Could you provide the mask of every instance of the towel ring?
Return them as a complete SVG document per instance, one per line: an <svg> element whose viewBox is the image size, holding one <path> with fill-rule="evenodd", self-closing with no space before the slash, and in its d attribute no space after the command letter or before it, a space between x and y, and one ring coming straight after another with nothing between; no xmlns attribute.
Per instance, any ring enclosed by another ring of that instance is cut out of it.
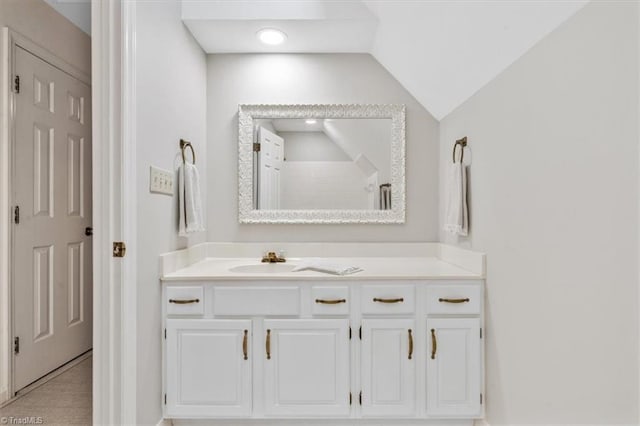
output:
<svg viewBox="0 0 640 426"><path fill-rule="evenodd" d="M181 139L180 142L180 146L182 153L182 157L183 161L186 165L186 158L185 151L187 147L190 148L192 155L192 164L195 164L196 160L195 156L195 152L191 142Z"/></svg>
<svg viewBox="0 0 640 426"><path fill-rule="evenodd" d="M461 157L460 161L462 164L464 155L464 149L467 145L467 138L466 136L456 141L453 147L453 151L452 155L453 163L457 162L456 161L456 150L458 146L460 146L461 152Z"/></svg>

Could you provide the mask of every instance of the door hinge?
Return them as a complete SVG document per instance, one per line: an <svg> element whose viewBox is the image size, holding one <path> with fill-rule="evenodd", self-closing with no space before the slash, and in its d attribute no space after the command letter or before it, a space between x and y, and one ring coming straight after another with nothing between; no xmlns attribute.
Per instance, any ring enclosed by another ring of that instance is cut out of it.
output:
<svg viewBox="0 0 640 426"><path fill-rule="evenodd" d="M256 152L260 152L261 150L261 144L259 143L253 143L253 151Z"/></svg>
<svg viewBox="0 0 640 426"><path fill-rule="evenodd" d="M359 339L362 340L362 326L360 326L359 329Z"/></svg>
<svg viewBox="0 0 640 426"><path fill-rule="evenodd" d="M167 335L167 331L165 327L164 332L164 338L166 341Z"/></svg>
<svg viewBox="0 0 640 426"><path fill-rule="evenodd" d="M349 405L352 405L352 394L350 391L349 396Z"/></svg>
<svg viewBox="0 0 640 426"><path fill-rule="evenodd" d="M18 75L16 75L14 79L14 89L15 93L20 93L20 76Z"/></svg>
<svg viewBox="0 0 640 426"><path fill-rule="evenodd" d="M113 242L113 257L116 257L121 258L125 256L126 252L126 246L124 242Z"/></svg>
<svg viewBox="0 0 640 426"><path fill-rule="evenodd" d="M484 338L483 337L483 331L481 327L480 329L480 339Z"/></svg>
<svg viewBox="0 0 640 426"><path fill-rule="evenodd" d="M480 393L480 404L483 404L483 395L484 394Z"/></svg>
<svg viewBox="0 0 640 426"><path fill-rule="evenodd" d="M19 224L20 222L20 208L19 206L15 206L14 209L14 222L15 224Z"/></svg>
<svg viewBox="0 0 640 426"><path fill-rule="evenodd" d="M360 391L359 394L359 405L362 405L362 391Z"/></svg>
<svg viewBox="0 0 640 426"><path fill-rule="evenodd" d="M20 353L20 339L19 337L15 337L14 340L14 354L16 354L16 355Z"/></svg>
<svg viewBox="0 0 640 426"><path fill-rule="evenodd" d="M164 403L166 406L167 402L167 395L165 392L164 397Z"/></svg>
<svg viewBox="0 0 640 426"><path fill-rule="evenodd" d="M352 329L353 328L349 327L349 340L353 339L352 338Z"/></svg>

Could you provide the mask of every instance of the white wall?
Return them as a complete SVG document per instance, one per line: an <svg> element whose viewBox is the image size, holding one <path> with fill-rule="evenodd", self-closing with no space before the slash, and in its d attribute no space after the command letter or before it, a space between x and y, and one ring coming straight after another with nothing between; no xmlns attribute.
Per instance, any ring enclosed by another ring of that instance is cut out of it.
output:
<svg viewBox="0 0 640 426"><path fill-rule="evenodd" d="M207 116L209 185L208 190L208 241L435 241L438 236L438 124L432 117L383 67L367 54L231 54L208 56ZM237 104L257 104L261 103L289 104L338 103L386 103L407 104L407 222L403 225L238 225L237 166Z"/></svg>
<svg viewBox="0 0 640 426"><path fill-rule="evenodd" d="M0 28L9 28L39 45L87 75L91 75L91 42L88 36L41 0L0 0ZM9 161L10 155L8 134L10 106L8 102L9 74L8 38L3 37L0 53L0 204L0 403L9 397L8 380L10 360L7 356L11 351L7 344L10 340L9 319L9 291L10 237L10 213Z"/></svg>
<svg viewBox="0 0 640 426"><path fill-rule="evenodd" d="M284 147L284 158L288 161L352 161L347 154L322 131L304 132L281 131L276 133L285 140Z"/></svg>
<svg viewBox="0 0 640 426"><path fill-rule="evenodd" d="M441 122L441 165L450 164L452 143L459 137L468 136L471 149L470 184L471 236L458 243L487 253L487 420L492 426L510 424L638 424L638 4L595 2L588 5ZM443 233L444 241L454 241Z"/></svg>
<svg viewBox="0 0 640 426"><path fill-rule="evenodd" d="M367 180L360 169L354 162L348 161L285 161L281 173L281 209L370 209L374 208L369 201L369 193L365 191Z"/></svg>
<svg viewBox="0 0 640 426"><path fill-rule="evenodd" d="M137 31L137 73L136 77L137 99L137 162L138 166L137 251L138 292L137 337L137 423L141 425L155 425L161 417L161 318L161 289L159 279L159 254L206 240L205 232L188 240L177 237L177 197L149 193L149 165L155 165L165 169L173 170L180 152L179 145L180 137L189 140L194 144L205 193L207 164L206 159L206 57L180 21L180 4L178 0L164 0L151 2L138 2L136 17Z"/></svg>

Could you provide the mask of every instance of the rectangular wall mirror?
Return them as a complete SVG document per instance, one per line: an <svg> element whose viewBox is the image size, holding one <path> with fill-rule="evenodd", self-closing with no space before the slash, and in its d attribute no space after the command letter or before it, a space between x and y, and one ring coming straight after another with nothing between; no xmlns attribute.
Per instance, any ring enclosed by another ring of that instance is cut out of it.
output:
<svg viewBox="0 0 640 426"><path fill-rule="evenodd" d="M405 223L405 109L403 105L240 105L239 110L239 222L244 223Z"/></svg>

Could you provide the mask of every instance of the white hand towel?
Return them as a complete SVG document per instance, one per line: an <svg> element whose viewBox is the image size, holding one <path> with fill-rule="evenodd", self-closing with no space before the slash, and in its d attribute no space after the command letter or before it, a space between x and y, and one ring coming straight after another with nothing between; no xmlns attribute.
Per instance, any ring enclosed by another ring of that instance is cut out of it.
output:
<svg viewBox="0 0 640 426"><path fill-rule="evenodd" d="M190 163L181 163L179 170L179 236L186 236L190 233L204 231L202 206L198 171L195 165Z"/></svg>
<svg viewBox="0 0 640 426"><path fill-rule="evenodd" d="M337 275L347 275L356 273L362 271L362 269L356 266L349 266L342 264L331 262L324 259L312 258L313 259L308 259L302 262L291 271L295 272L307 270L312 270Z"/></svg>
<svg viewBox="0 0 640 426"><path fill-rule="evenodd" d="M459 158L457 161L449 165L447 187L446 186L447 200L445 218L444 230L455 235L468 236L468 217L467 194L467 180L466 167Z"/></svg>

